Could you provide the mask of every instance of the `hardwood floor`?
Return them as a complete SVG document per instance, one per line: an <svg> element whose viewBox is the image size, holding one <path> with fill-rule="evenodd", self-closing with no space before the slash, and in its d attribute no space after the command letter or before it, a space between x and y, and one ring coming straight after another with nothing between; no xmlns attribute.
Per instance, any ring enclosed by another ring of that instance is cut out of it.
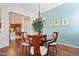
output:
<svg viewBox="0 0 79 59"><path fill-rule="evenodd" d="M2 48L1 50L0 48L0 56L30 56L28 50L29 49L24 48L24 51L22 53L21 42L22 41L18 40L16 41L12 41L10 44L10 46ZM79 56L79 49L70 47L63 45L59 45L58 43L57 48L57 56ZM55 52L53 50L51 46L48 53L49 56L55 56Z"/></svg>

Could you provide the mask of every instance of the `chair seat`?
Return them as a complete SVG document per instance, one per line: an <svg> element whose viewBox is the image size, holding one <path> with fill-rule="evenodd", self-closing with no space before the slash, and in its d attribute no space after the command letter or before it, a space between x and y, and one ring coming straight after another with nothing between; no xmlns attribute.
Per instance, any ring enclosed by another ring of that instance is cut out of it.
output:
<svg viewBox="0 0 79 59"><path fill-rule="evenodd" d="M56 45L56 42L52 42L54 43L50 43L49 45Z"/></svg>
<svg viewBox="0 0 79 59"><path fill-rule="evenodd" d="M40 46L40 51L41 55L46 55L47 51L47 48L43 46ZM31 47L30 51L33 56L34 54L34 47Z"/></svg>
<svg viewBox="0 0 79 59"><path fill-rule="evenodd" d="M22 45L27 46L29 46L29 44L25 42L23 42Z"/></svg>

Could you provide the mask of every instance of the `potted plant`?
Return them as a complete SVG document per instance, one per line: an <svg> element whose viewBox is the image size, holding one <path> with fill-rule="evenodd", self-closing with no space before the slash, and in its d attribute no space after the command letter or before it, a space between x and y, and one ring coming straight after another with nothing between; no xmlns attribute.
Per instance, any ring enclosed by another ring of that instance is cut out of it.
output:
<svg viewBox="0 0 79 59"><path fill-rule="evenodd" d="M43 22L41 18L37 18L39 19L34 20L32 24L33 28L36 33L37 31L39 35L42 31L43 27Z"/></svg>

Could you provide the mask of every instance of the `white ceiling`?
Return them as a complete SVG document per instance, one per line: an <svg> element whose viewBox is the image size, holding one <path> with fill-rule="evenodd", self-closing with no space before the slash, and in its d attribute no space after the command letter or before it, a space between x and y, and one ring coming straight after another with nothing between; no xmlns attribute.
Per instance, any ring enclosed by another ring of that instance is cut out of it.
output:
<svg viewBox="0 0 79 59"><path fill-rule="evenodd" d="M14 6L14 7L17 6L20 8L23 8L25 10L29 10L27 11L34 13L32 14L38 15L39 7L39 3L8 3L7 5L11 7ZM64 3L40 3L40 11L41 13L49 10L59 6L63 4ZM5 2L4 4L6 5Z"/></svg>
<svg viewBox="0 0 79 59"><path fill-rule="evenodd" d="M38 13L39 7L39 3L11 3L11 5L19 6L20 7L34 13ZM54 8L63 4L64 3L40 3L40 9L41 13L46 11L52 8Z"/></svg>

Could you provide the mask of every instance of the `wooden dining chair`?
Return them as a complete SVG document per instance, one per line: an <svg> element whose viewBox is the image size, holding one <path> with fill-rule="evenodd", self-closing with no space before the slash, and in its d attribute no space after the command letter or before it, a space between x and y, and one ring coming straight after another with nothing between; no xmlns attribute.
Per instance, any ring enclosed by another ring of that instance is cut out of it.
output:
<svg viewBox="0 0 79 59"><path fill-rule="evenodd" d="M49 51L49 47L51 46L55 49L54 50L56 53L57 55L57 43L56 42L58 38L58 34L60 34L58 32L54 32L52 36L53 36L53 38L49 40L47 40L48 42L48 49Z"/></svg>
<svg viewBox="0 0 79 59"><path fill-rule="evenodd" d="M42 40L43 36L35 35L31 36L30 36L33 40L33 45L30 50L31 55L36 56L47 55L48 51L47 47L45 46L40 46L41 38Z"/></svg>
<svg viewBox="0 0 79 59"><path fill-rule="evenodd" d="M23 32L21 32L22 44L22 53L24 48L25 47L30 49L30 42L28 38L27 33Z"/></svg>

